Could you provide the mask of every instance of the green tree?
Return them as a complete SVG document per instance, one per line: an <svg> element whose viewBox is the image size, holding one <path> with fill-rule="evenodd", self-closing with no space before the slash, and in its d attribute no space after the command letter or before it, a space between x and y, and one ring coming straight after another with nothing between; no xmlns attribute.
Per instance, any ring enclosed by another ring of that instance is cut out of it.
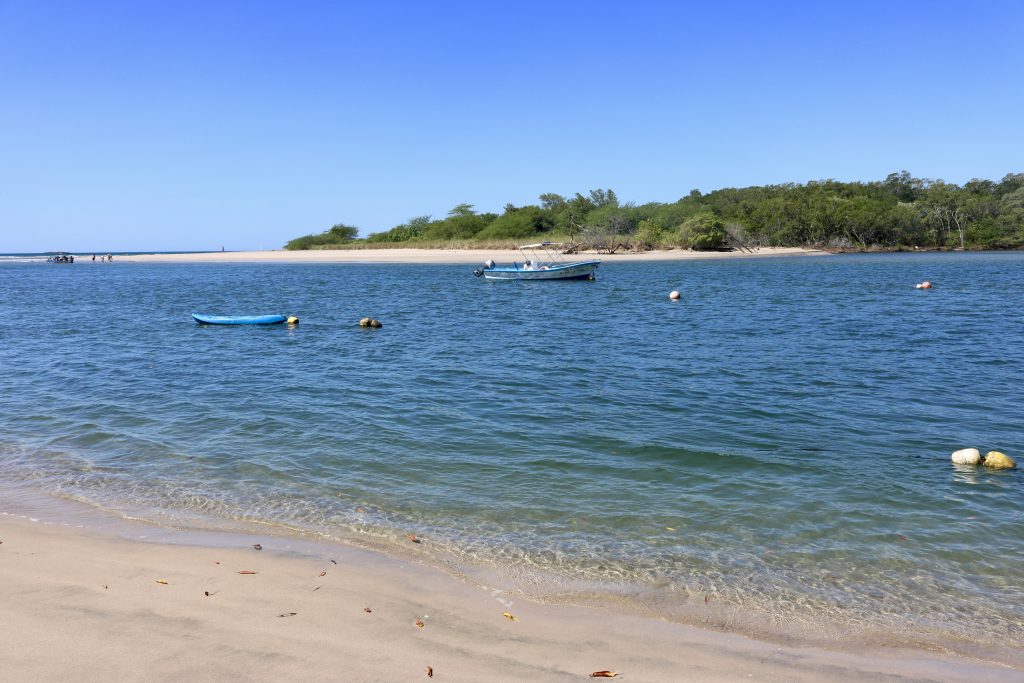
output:
<svg viewBox="0 0 1024 683"><path fill-rule="evenodd" d="M705 251L719 249L725 247L727 238L723 220L712 212L704 212L689 219L681 226L677 236L678 243L697 251Z"/></svg>

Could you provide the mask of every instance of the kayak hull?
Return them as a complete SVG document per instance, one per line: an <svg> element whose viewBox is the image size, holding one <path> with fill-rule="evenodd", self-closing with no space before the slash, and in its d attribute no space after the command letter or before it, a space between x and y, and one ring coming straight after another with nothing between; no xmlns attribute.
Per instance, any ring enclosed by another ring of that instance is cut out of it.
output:
<svg viewBox="0 0 1024 683"><path fill-rule="evenodd" d="M288 319L282 315L240 316L222 316L192 313L192 316L196 322L204 324L229 325L266 325L284 323Z"/></svg>

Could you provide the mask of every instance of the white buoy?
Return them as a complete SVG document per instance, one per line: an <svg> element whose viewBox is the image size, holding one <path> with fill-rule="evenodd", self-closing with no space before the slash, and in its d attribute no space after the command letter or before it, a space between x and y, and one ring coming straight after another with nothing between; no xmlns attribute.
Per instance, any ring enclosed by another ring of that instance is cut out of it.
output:
<svg viewBox="0 0 1024 683"><path fill-rule="evenodd" d="M680 291L675 291L670 292L669 297L671 301L679 300L681 297Z"/></svg>
<svg viewBox="0 0 1024 683"><path fill-rule="evenodd" d="M981 459L980 451L975 448L968 448L953 452L951 458L953 463L964 465L978 465Z"/></svg>

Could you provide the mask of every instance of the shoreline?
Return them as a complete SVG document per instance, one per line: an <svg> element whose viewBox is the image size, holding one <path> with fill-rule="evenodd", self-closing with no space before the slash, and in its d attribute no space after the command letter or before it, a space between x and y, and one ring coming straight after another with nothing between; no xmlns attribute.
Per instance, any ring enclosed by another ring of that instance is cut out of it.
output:
<svg viewBox="0 0 1024 683"><path fill-rule="evenodd" d="M716 682L750 678L771 681L924 680L996 682L1019 680L1020 668L928 651L882 648L853 652L781 645L734 634L596 608L534 602L496 585L480 585L419 562L350 546L276 536L169 529L83 508L75 518L43 505L38 512L0 511L0 608L7 612L0 647L16 655L5 660L5 670L15 679L115 680L132 678L145 670L149 678L265 679L289 676L309 680L336 680L339 673L352 680L409 680L433 667L439 680L583 680L594 670L614 670L630 681L677 681L684 670L688 679Z"/></svg>
<svg viewBox="0 0 1024 683"><path fill-rule="evenodd" d="M521 253L515 249L442 249L387 248L379 249L323 250L289 251L280 250L266 251L212 252L173 254L142 254L119 257L115 262L147 263L244 263L264 262L287 263L345 263L478 264L491 258L499 263L521 260ZM580 258L596 258L604 262L666 261L807 256L829 256L829 252L798 248L761 248L756 252L698 252L679 250L613 254L581 253Z"/></svg>

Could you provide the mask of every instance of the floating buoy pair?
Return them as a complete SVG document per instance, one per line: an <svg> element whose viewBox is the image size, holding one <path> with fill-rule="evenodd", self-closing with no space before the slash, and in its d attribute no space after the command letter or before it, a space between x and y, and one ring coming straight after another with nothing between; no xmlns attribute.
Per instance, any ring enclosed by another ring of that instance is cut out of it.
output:
<svg viewBox="0 0 1024 683"><path fill-rule="evenodd" d="M363 317L359 322L360 327L378 328L382 328L382 323L378 320L367 317Z"/></svg>
<svg viewBox="0 0 1024 683"><path fill-rule="evenodd" d="M923 282L915 285L915 288L920 289L930 289L934 287L930 281L925 281Z"/></svg>
<svg viewBox="0 0 1024 683"><path fill-rule="evenodd" d="M997 451L990 451L982 458L979 450L975 448L968 448L953 452L951 457L953 464L970 465L976 465L980 464L993 469L1013 469L1016 465L1015 461L1004 453Z"/></svg>

